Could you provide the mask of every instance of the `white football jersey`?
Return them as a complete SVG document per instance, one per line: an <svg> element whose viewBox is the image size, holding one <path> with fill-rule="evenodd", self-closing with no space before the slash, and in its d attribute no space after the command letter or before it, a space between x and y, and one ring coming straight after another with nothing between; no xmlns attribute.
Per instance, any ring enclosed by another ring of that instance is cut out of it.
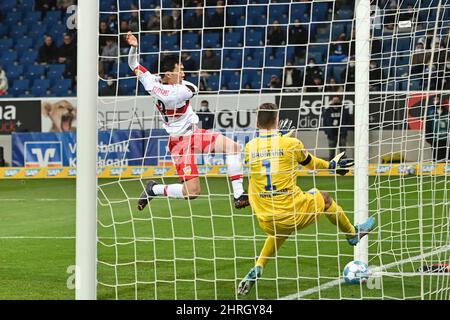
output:
<svg viewBox="0 0 450 320"><path fill-rule="evenodd" d="M189 134L194 126L200 121L190 104L190 100L198 91L197 87L190 82L183 80L181 84L163 84L160 77L151 73L137 63L137 59L129 59L130 63L130 67L135 73L147 92L151 95L154 104L160 113L161 118L163 122L163 127L169 135L177 136ZM130 57L135 56L135 47L130 50Z"/></svg>

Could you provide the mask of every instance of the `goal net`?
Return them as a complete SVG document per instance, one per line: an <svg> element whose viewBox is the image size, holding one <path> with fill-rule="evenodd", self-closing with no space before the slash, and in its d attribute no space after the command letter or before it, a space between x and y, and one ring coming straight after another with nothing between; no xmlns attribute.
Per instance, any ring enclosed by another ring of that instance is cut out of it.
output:
<svg viewBox="0 0 450 320"><path fill-rule="evenodd" d="M365 112L369 143L365 147L368 151L367 185L361 189L354 187L361 171L356 170L345 176L337 176L327 170L309 170L299 166L297 183L305 192L313 187L329 193L353 221L364 222L354 217L355 205L368 197L366 215L376 219L376 227L365 242L371 275L366 283L348 285L343 280L343 267L355 258L354 248L347 243L345 235L325 218L291 235L267 265L247 299L450 299L450 269L449 140L449 113L450 59L447 55L450 45L450 0L361 1L367 5L366 15L356 17L354 1L252 1L100 0L99 59L99 111L97 293L98 299L238 299L238 283L254 265L266 238L250 208L234 210L231 182L227 179L224 154L201 154L196 156L201 182L201 195L192 201L155 197L143 211L137 211L137 201L149 179L165 184L179 182L167 145L168 137L153 101L128 66L128 45L124 37L130 29L139 39L139 62L153 73L158 73L161 56L175 53L184 66L186 79L198 86L199 92L190 102L205 128L212 128L239 142L242 147L256 135L256 110L261 103L270 102L280 105L280 118L290 118L297 129L296 135L313 155L327 160L343 150L349 158L357 158L355 128L360 125L354 113ZM369 91L358 93L366 100L354 98L358 80L367 77ZM370 40L358 35L355 19L370 26ZM369 58L358 51L369 44Z"/></svg>

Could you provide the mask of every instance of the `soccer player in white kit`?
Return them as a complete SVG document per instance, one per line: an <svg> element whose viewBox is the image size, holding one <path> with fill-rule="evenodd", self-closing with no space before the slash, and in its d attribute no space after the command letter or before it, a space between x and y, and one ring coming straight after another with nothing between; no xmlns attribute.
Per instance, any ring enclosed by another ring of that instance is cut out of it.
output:
<svg viewBox="0 0 450 320"><path fill-rule="evenodd" d="M232 183L235 207L239 209L249 205L248 195L243 188L243 171L239 144L218 132L202 129L197 126L199 119L189 101L198 90L194 84L184 80L184 68L176 56L165 56L160 63L161 76L150 73L146 68L139 64L137 52L138 41L130 31L127 36L127 42L131 46L128 58L129 66L135 73L147 92L152 96L155 107L159 110L163 123L163 127L169 135L169 142L168 146L175 164L179 178L182 183L165 185L159 184L152 180L147 182L145 190L141 195L138 204L138 209L143 210L150 200L156 196L166 196L171 198L194 199L199 196L201 190L198 169L195 163L195 155L206 153L221 153L226 154L227 171Z"/></svg>

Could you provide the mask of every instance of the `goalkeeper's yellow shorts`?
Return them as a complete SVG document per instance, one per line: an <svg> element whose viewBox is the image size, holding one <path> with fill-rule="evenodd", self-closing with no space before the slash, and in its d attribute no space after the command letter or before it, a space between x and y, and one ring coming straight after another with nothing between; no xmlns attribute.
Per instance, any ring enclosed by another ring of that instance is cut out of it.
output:
<svg viewBox="0 0 450 320"><path fill-rule="evenodd" d="M322 215L325 210L325 202L321 193L318 189L314 188L300 196L296 197L294 200L297 211L290 214L285 214L281 217L275 213L271 216L272 219L268 218L267 213L263 218L256 213L259 224L263 231L270 235L277 236L287 236L296 230L300 230L314 223Z"/></svg>

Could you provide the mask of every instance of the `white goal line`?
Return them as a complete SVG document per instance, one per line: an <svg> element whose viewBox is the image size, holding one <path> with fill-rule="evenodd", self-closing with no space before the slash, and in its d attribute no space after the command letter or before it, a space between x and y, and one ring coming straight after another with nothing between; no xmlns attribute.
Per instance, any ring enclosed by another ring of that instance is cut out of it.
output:
<svg viewBox="0 0 450 320"><path fill-rule="evenodd" d="M401 260L396 262L390 263L383 266L380 266L370 269L372 273L376 274L380 273L382 276L384 272L385 273L390 275L394 275L396 273L389 273L384 271L393 267L407 263L412 262L419 260L445 252L450 251L450 244L439 249L432 252ZM336 286L345 281L342 279L337 279L318 286L302 291L280 298L280 300L294 300L302 298L318 292L326 290ZM404 273L399 273L400 276ZM432 273L426 273L428 275ZM439 274L442 275L443 273Z"/></svg>

